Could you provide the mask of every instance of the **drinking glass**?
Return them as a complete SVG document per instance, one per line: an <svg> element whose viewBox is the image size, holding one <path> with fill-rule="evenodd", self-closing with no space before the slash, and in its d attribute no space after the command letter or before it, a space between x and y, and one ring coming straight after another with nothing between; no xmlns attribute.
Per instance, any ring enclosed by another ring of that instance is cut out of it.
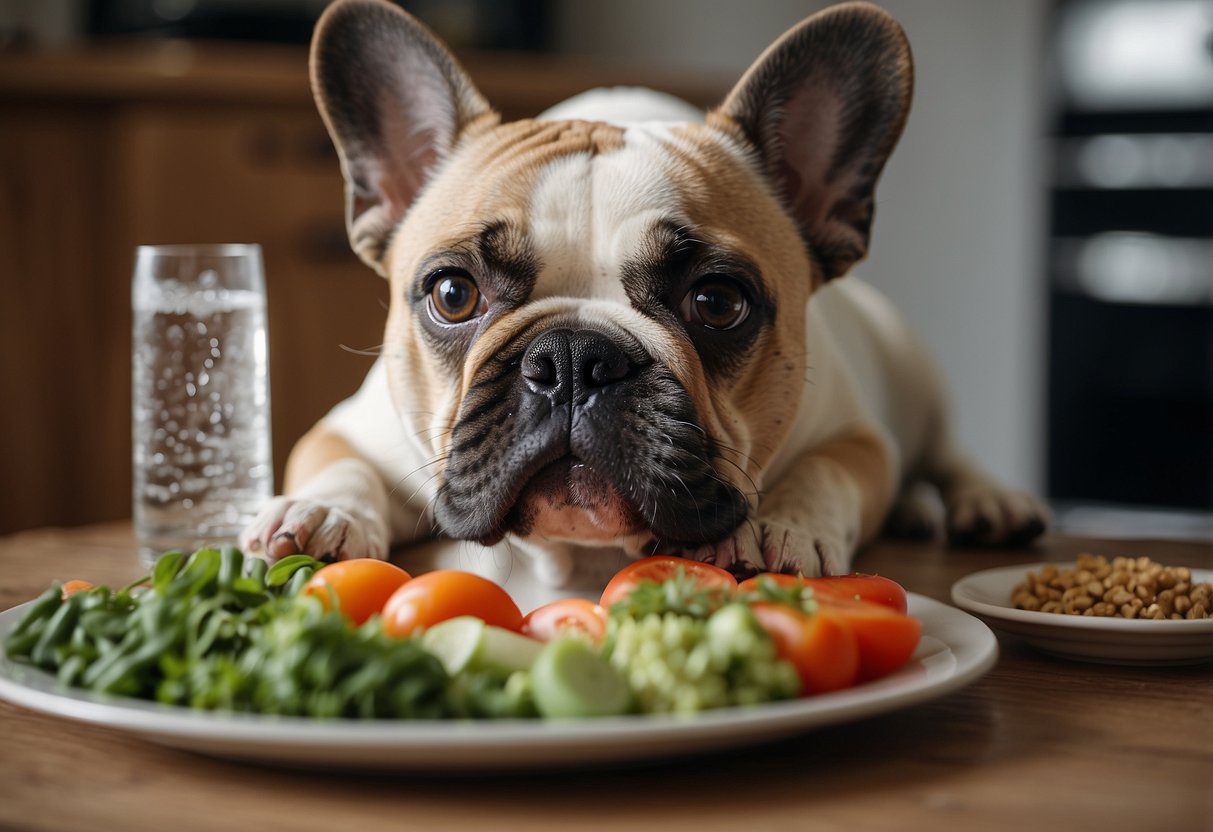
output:
<svg viewBox="0 0 1213 832"><path fill-rule="evenodd" d="M260 246L253 244L138 246L132 282L133 328L132 363L133 513L140 554L146 563L170 548L191 551L199 546L231 542L273 492L264 279Z"/></svg>

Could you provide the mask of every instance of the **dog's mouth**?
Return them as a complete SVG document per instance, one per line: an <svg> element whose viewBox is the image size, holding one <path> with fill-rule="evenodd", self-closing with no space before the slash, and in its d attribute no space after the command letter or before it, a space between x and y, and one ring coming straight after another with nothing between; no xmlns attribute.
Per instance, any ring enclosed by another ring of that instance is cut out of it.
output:
<svg viewBox="0 0 1213 832"><path fill-rule="evenodd" d="M567 454L544 466L524 484L516 501L506 514L506 526L521 536L534 535L548 539L582 541L611 541L621 536L635 533L645 529L644 520L637 508L619 492L607 476L574 454Z"/></svg>

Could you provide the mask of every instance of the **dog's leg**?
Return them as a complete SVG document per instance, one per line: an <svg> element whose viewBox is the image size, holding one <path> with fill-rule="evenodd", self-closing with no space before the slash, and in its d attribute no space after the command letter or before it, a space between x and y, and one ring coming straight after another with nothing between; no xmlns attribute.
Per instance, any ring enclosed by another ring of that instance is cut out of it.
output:
<svg viewBox="0 0 1213 832"><path fill-rule="evenodd" d="M370 464L360 457L348 443L334 432L321 425L314 428L297 443L288 461L285 482L285 495L271 499L241 537L241 544L246 552L261 554L272 560L296 553L305 553L322 560L341 560L364 557L386 558L389 550L389 497L383 481Z"/></svg>
<svg viewBox="0 0 1213 832"><path fill-rule="evenodd" d="M1033 495L1003 485L960 452L945 439L940 449L926 459L923 469L925 477L938 488L945 508L948 538L956 545L1021 545L1037 538L1046 530L1049 520L1049 510Z"/></svg>
<svg viewBox="0 0 1213 832"><path fill-rule="evenodd" d="M894 474L887 446L874 429L860 428L802 455L760 499L757 512L724 541L688 552L690 557L710 562L744 577L763 571L797 573L809 576L846 573L857 546L878 533L892 496Z"/></svg>
<svg viewBox="0 0 1213 832"><path fill-rule="evenodd" d="M943 513L937 489L931 484L923 480L911 480L903 485L890 510L884 526L883 533L891 537L909 540L927 540L935 538L943 527Z"/></svg>

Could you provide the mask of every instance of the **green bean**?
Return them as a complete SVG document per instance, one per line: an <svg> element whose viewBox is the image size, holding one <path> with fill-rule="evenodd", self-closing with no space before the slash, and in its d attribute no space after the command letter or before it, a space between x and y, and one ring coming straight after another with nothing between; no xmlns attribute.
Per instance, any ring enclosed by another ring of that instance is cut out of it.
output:
<svg viewBox="0 0 1213 832"><path fill-rule="evenodd" d="M138 690L137 675L158 660L160 656L172 647L177 638L177 633L165 632L150 640L146 641L133 650L119 657L109 664L102 673L96 674L89 686L95 691L107 693L128 693L132 690L132 681L136 683L133 689Z"/></svg>
<svg viewBox="0 0 1213 832"><path fill-rule="evenodd" d="M79 617L81 599L78 594L70 597L59 608L49 620L44 631L29 655L33 663L46 669L54 669L56 665L54 649L68 640Z"/></svg>
<svg viewBox="0 0 1213 832"><path fill-rule="evenodd" d="M279 587L288 583L297 570L305 567L318 568L319 562L307 555L298 554L286 557L278 561L268 568L266 579L267 587Z"/></svg>
<svg viewBox="0 0 1213 832"><path fill-rule="evenodd" d="M22 632L12 632L5 639L5 652L12 657L29 658L32 650L37 643L45 629L48 619L43 618L36 621Z"/></svg>
<svg viewBox="0 0 1213 832"><path fill-rule="evenodd" d="M80 654L75 654L68 657L61 663L57 675L57 679L60 684L66 686L71 686L76 684L82 675L87 664L87 660L85 656Z"/></svg>
<svg viewBox="0 0 1213 832"><path fill-rule="evenodd" d="M32 626L36 621L48 619L63 602L62 587L57 581L54 584L35 600L22 618L9 634L10 638L21 634Z"/></svg>
<svg viewBox="0 0 1213 832"><path fill-rule="evenodd" d="M311 566L303 566L295 571L286 587L285 592L286 596L293 596L298 594L308 582L316 570Z"/></svg>
<svg viewBox="0 0 1213 832"><path fill-rule="evenodd" d="M264 588L266 575L268 569L268 564L264 559L257 557L249 556L245 558L242 576L254 580Z"/></svg>
<svg viewBox="0 0 1213 832"><path fill-rule="evenodd" d="M220 590L226 590L231 589L233 583L241 574L244 558L241 552L233 546L224 546L220 554L220 566L217 578L217 585Z"/></svg>
<svg viewBox="0 0 1213 832"><path fill-rule="evenodd" d="M81 681L84 686L94 688L97 679L107 672L111 666L136 649L144 640L143 634L137 627L128 630L123 639L108 649L102 650L100 657L85 672Z"/></svg>

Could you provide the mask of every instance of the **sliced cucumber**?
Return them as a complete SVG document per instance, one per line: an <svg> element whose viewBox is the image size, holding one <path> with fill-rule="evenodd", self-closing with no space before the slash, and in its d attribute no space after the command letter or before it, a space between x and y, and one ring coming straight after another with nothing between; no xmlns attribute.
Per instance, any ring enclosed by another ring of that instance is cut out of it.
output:
<svg viewBox="0 0 1213 832"><path fill-rule="evenodd" d="M440 660L449 674L454 675L468 669L497 671L505 675L530 668L543 647L542 643L510 631L486 624L481 619L470 616L460 616L437 624L427 630L422 638L422 645Z"/></svg>
<svg viewBox="0 0 1213 832"><path fill-rule="evenodd" d="M422 646L440 660L449 674L453 676L461 672L469 666L482 646L487 625L481 619L469 616L461 616L444 621L426 630L422 638Z"/></svg>
<svg viewBox="0 0 1213 832"><path fill-rule="evenodd" d="M481 649L473 659L474 664L479 668L498 671L504 674L511 674L515 672L529 670L545 646L542 642L499 627L486 625Z"/></svg>
<svg viewBox="0 0 1213 832"><path fill-rule="evenodd" d="M624 679L594 648L581 638L560 638L550 642L540 653L531 669L531 682L535 704L544 717L569 718L608 716L626 713L630 703L630 692Z"/></svg>

